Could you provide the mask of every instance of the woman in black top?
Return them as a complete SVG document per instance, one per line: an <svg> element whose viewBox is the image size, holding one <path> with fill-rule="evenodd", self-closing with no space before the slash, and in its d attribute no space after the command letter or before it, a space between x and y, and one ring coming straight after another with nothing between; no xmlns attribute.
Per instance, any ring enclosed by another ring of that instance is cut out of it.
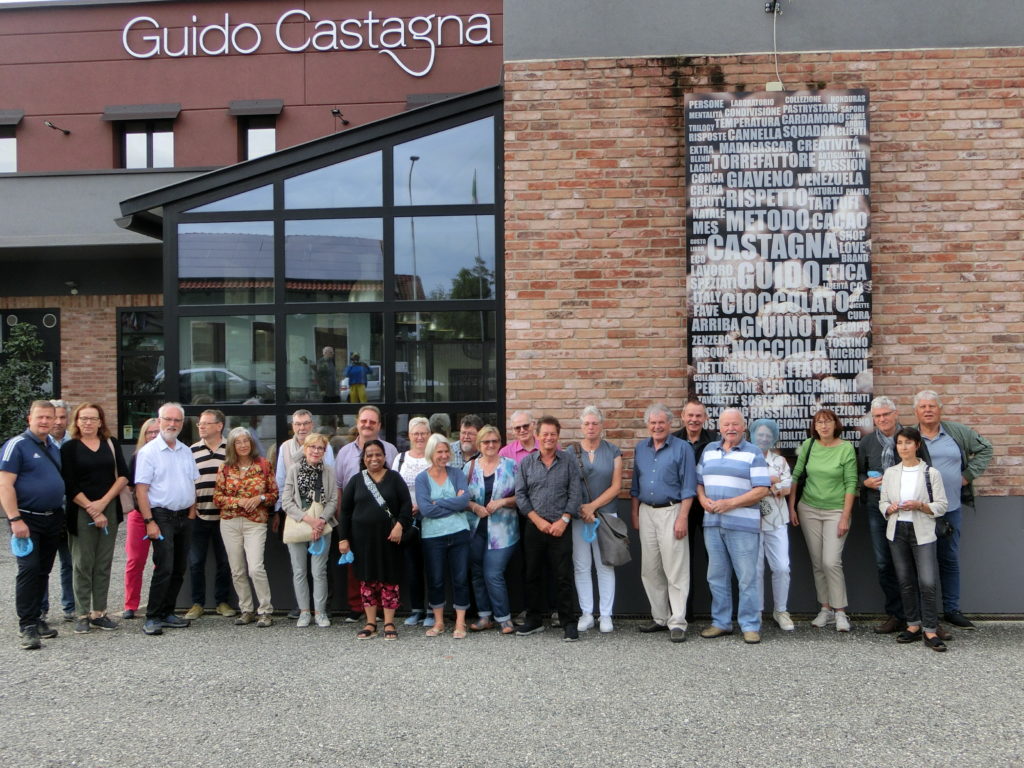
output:
<svg viewBox="0 0 1024 768"><path fill-rule="evenodd" d="M61 448L62 468L68 505L67 521L73 565L73 583L78 616L74 629L75 634L85 634L93 627L105 630L115 630L117 626L106 614L112 561L118 526L127 510L121 510L118 498L119 493L128 483L128 471L122 454L111 439L106 425L103 409L95 403L83 403L74 410L69 429L72 439Z"/></svg>
<svg viewBox="0 0 1024 768"><path fill-rule="evenodd" d="M364 446L361 460L364 470L353 477L345 487L342 498L339 527L339 550L341 554L353 551L355 572L360 580L360 587L367 623L357 636L361 640L376 636L376 618L378 605L382 607L384 616L384 638L397 639L397 630L394 622L395 612L399 605L399 584L403 568L403 557L399 546L402 534L412 523L412 504L408 487L399 473L386 467L385 450L380 440L370 440ZM374 489L381 498L378 502Z"/></svg>

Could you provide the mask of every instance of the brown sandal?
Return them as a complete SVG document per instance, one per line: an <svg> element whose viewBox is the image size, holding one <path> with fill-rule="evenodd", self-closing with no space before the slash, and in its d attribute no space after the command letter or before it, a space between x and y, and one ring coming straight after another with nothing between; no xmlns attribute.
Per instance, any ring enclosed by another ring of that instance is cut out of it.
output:
<svg viewBox="0 0 1024 768"><path fill-rule="evenodd" d="M389 640L394 640L398 638L398 634L397 629L395 624L390 622L383 625L383 635L384 639Z"/></svg>
<svg viewBox="0 0 1024 768"><path fill-rule="evenodd" d="M376 624L367 623L361 631L357 635L357 639L362 640L370 639L376 636L377 632Z"/></svg>
<svg viewBox="0 0 1024 768"><path fill-rule="evenodd" d="M475 622L469 625L469 629L474 632L485 631L495 627L495 623L488 617L481 617Z"/></svg>

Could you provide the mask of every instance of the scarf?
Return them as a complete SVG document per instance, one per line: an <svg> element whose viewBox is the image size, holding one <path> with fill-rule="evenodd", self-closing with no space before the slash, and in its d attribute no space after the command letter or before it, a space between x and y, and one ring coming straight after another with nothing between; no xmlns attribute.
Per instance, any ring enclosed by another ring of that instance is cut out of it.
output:
<svg viewBox="0 0 1024 768"><path fill-rule="evenodd" d="M896 463L894 459L895 451L895 431L893 437L887 437L877 429L874 433L882 449L881 462L883 472ZM899 426L897 426L897 431L899 430Z"/></svg>
<svg viewBox="0 0 1024 768"><path fill-rule="evenodd" d="M296 476L296 483L303 509L307 509L314 500L322 500L324 495L323 476L322 464L310 465L303 454L299 461Z"/></svg>

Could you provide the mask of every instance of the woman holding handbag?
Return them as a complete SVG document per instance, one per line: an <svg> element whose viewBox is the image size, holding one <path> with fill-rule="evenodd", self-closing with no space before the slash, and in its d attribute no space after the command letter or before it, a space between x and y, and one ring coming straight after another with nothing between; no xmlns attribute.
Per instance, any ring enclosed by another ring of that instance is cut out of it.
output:
<svg viewBox="0 0 1024 768"><path fill-rule="evenodd" d="M339 552L343 555L351 551L354 557L353 567L360 582L360 592L366 617L366 624L357 635L358 640L370 639L377 635L376 619L378 607L382 609L384 620L384 639L398 639L394 618L400 603L400 580L403 568L403 555L400 547L403 533L412 526L412 503L407 485L398 472L387 468L384 443L377 439L364 442L361 458L361 471L351 478L343 491L339 519Z"/></svg>
<svg viewBox="0 0 1024 768"><path fill-rule="evenodd" d="M267 533L267 522L279 495L273 471L267 461L259 454L259 446L245 427L236 427L227 435L225 461L217 473L213 502L220 511L220 528L230 567L233 585L239 600L240 614L235 621L236 626L255 622L257 627L268 627L273 625L271 591L264 564L264 555ZM259 603L254 616L252 591L249 584L250 577L255 588Z"/></svg>
<svg viewBox="0 0 1024 768"><path fill-rule="evenodd" d="M480 428L475 445L480 454L465 466L471 500L469 504L471 537L470 542L470 562L472 586L476 597L478 620L469 627L474 631L488 630L498 624L503 634L510 635L515 633L505 575L505 570L519 540L519 517L515 502L515 463L512 459L500 456L501 438L497 428L488 425Z"/></svg>
<svg viewBox="0 0 1024 768"><path fill-rule="evenodd" d="M615 567L603 563L598 537L593 529L600 516L616 516L616 499L622 487L622 459L620 449L603 439L603 413L593 405L584 408L580 415L582 439L578 445L572 445L567 449L579 466L584 503L580 507L580 517L572 522L574 576L581 612L577 631L584 632L594 627L592 567L596 571L600 604L599 630L605 634L615 630L612 620L615 592ZM589 530L595 534L592 539L587 534Z"/></svg>
<svg viewBox="0 0 1024 768"><path fill-rule="evenodd" d="M119 498L128 485L128 470L123 456L110 437L102 407L93 403L83 403L74 410L69 431L72 439L61 447L61 459L66 497L69 503L67 519L70 549L72 554L75 604L79 614L74 626L75 634L89 633L91 627L112 631L118 627L106 614L109 585L118 526L132 506L127 495L123 504Z"/></svg>
<svg viewBox="0 0 1024 768"><path fill-rule="evenodd" d="M307 436L302 447L302 456L289 467L281 498L285 519L284 540L289 550L296 600L300 613L296 627L307 627L311 624L309 593L307 581L307 555L310 559L313 579L313 598L315 623L319 627L329 627L331 623L327 613L327 563L330 552L328 545L338 497L334 470L323 461L329 441L325 435L314 432Z"/></svg>

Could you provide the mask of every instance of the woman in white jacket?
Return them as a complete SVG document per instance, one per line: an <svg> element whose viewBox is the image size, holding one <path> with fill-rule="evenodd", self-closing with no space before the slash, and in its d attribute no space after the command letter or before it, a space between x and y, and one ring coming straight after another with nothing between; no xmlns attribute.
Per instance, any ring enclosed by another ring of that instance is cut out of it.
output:
<svg viewBox="0 0 1024 768"><path fill-rule="evenodd" d="M948 504L940 473L925 463L919 456L922 439L918 429L904 427L895 434L895 449L901 461L885 471L881 488L880 511L888 520L887 534L907 621L907 629L897 634L897 643L911 643L923 639L926 646L936 651L945 651L946 647L937 634L938 622L936 595L937 570L935 518L945 514Z"/></svg>

